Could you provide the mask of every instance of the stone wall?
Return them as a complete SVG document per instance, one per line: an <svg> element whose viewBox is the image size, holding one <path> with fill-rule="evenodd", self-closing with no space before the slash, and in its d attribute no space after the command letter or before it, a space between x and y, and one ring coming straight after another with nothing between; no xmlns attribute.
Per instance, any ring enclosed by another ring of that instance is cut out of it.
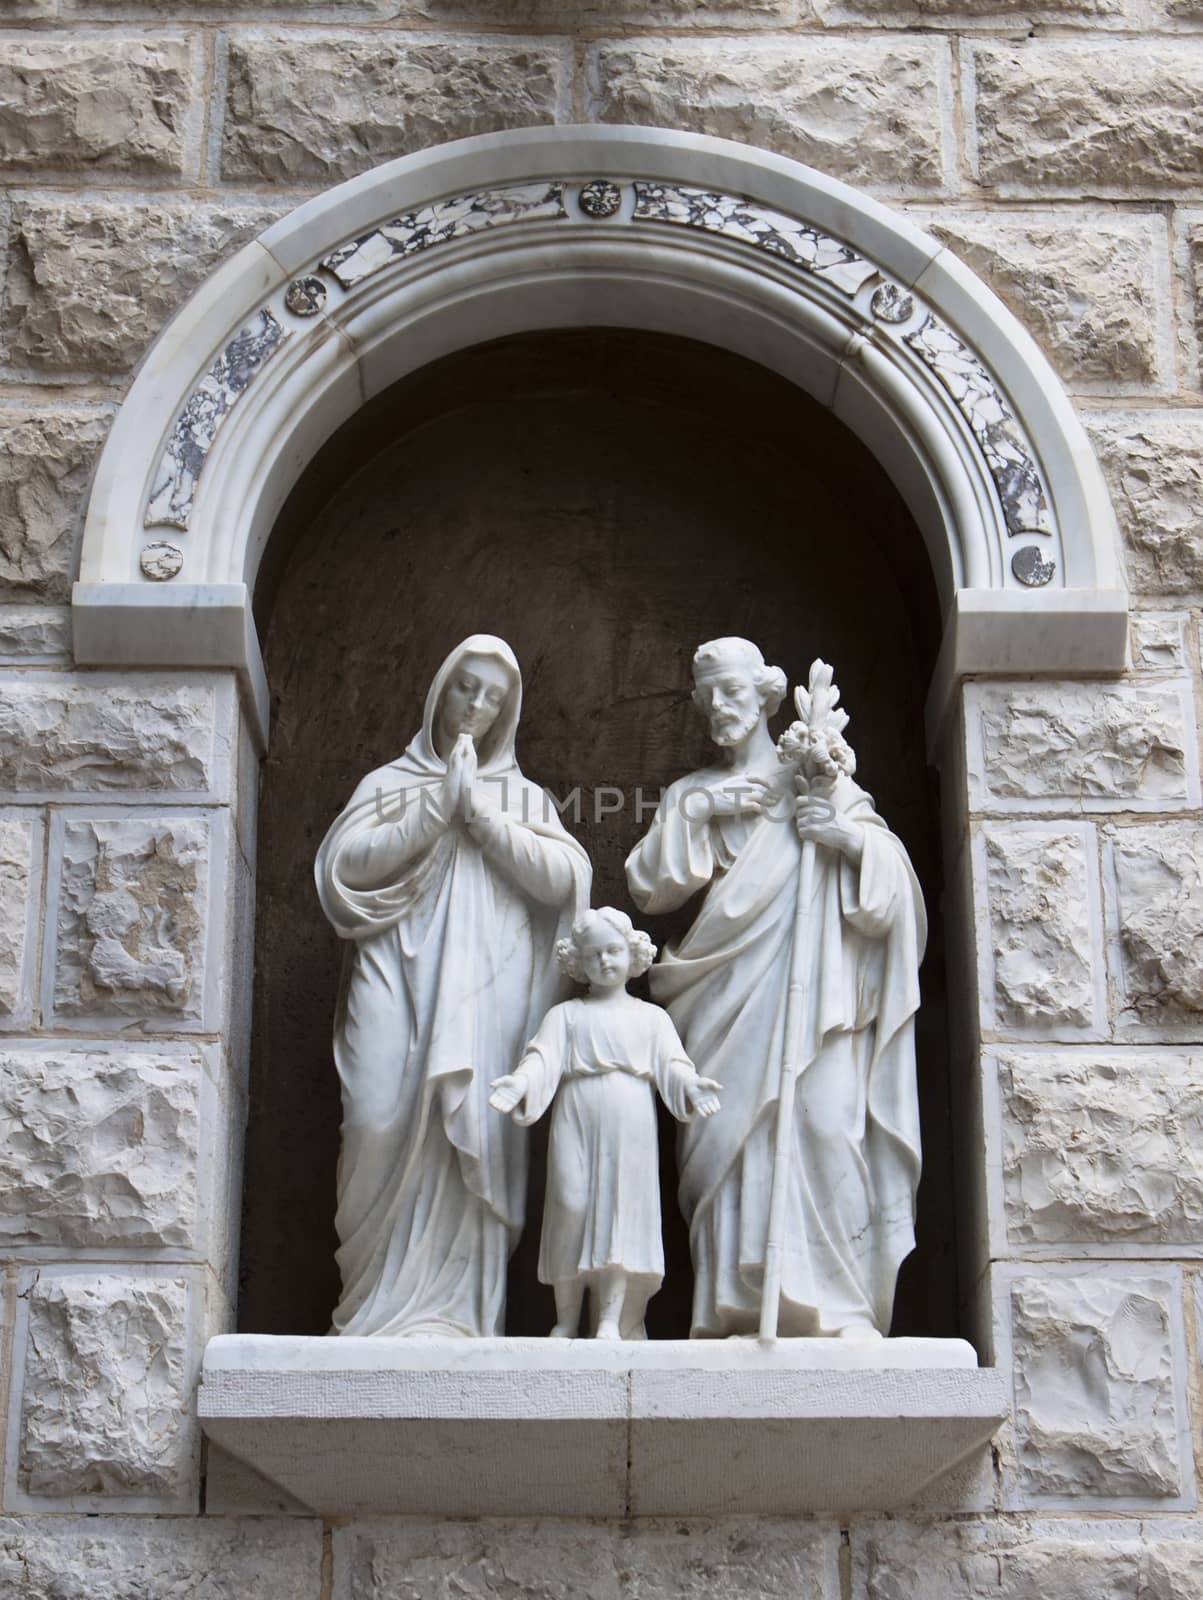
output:
<svg viewBox="0 0 1203 1600"><path fill-rule="evenodd" d="M0 1378L4 1424L0 1590L33 1600L204 1595L370 1600L446 1595L803 1596L817 1600L1022 1600L1045 1594L1187 1600L1203 1589L1203 1519L1196 1518L1203 1257L1203 814L1199 806L1200 608L1203 603L1203 9L1197 0L749 0L703 6L683 0L8 0L0 43L0 213L5 231L0 369L0 1226L6 1255ZM190 1404L204 1337L230 1323L245 1073L254 761L226 675L75 673L66 609L89 473L133 368L172 313L221 258L312 192L391 157L490 128L585 120L663 124L745 140L809 162L906 209L973 266L1028 327L1075 397L1108 475L1120 520L1133 607L1132 672L1113 684L973 684L964 695L962 786L955 750L943 772L949 860L960 864L946 914L970 907L977 943L960 1038L966 1220L981 1245L973 1301L982 1349L1014 1372L1014 1416L990 1466L908 1521L688 1526L322 1526L286 1513L220 1462L204 1463Z"/></svg>

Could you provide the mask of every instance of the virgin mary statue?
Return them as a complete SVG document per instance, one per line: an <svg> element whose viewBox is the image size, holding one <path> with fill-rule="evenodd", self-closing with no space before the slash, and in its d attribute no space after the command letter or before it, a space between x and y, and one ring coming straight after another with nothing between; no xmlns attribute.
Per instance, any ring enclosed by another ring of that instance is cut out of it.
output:
<svg viewBox="0 0 1203 1600"><path fill-rule="evenodd" d="M323 911L348 946L333 1039L343 1105L336 1222L342 1290L332 1329L341 1335L480 1336L503 1332L507 1261L522 1228L526 1180L526 1132L488 1108L491 1080L511 1072L545 1011L558 997L554 946L588 902L591 868L583 848L567 834L550 799L522 775L514 752L522 689L518 662L507 644L488 634L464 640L443 662L427 696L421 731L399 759L366 776L327 835L317 856L316 877Z"/></svg>

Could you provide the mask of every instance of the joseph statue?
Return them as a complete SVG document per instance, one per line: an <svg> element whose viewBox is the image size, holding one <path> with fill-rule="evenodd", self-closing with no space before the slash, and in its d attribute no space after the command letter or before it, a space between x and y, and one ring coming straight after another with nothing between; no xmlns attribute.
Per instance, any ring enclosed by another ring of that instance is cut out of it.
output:
<svg viewBox="0 0 1203 1600"><path fill-rule="evenodd" d="M695 1282L691 1332L694 1337L752 1334L760 1317L790 972L802 974L803 1022L788 1163L779 1330L783 1335L875 1338L888 1332L898 1268L914 1244L914 1203L921 1162L913 1032L927 924L920 889L906 852L877 814L868 794L843 773L823 798L797 796L791 769L781 764L767 724L786 694L786 676L745 639L725 638L702 645L693 657L694 699L721 754L715 764L672 783L625 867L632 899L647 913L670 911L706 890L692 927L650 970L652 996L665 1005L698 1072L722 1083L722 1113L684 1126L680 1134L681 1204L689 1225ZM803 842L816 845L812 895L798 918ZM795 957L795 927L804 940Z"/></svg>

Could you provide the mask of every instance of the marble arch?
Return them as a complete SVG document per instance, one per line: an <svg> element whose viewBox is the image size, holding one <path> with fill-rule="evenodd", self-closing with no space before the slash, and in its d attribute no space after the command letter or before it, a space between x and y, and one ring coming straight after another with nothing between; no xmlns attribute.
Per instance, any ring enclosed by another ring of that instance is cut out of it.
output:
<svg viewBox="0 0 1203 1600"><path fill-rule="evenodd" d="M957 682L968 674L1117 672L1125 663L1126 606L1113 513L1094 456L1057 377L1022 327L967 268L898 213L796 162L723 140L648 128L542 127L455 142L385 165L307 202L250 243L200 287L152 347L114 422L91 493L73 602L76 659L83 665L236 668L261 739L266 737L267 691L249 604L259 561L280 506L314 451L365 401L412 370L452 351L507 334L582 325L649 329L718 344L781 373L832 409L884 463L922 529L944 609L944 639L928 709L933 737Z"/></svg>

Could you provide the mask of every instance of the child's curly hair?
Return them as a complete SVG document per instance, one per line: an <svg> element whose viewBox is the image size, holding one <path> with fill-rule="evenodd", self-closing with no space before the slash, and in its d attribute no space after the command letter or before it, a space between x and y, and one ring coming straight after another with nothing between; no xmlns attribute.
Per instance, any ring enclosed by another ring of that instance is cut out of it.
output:
<svg viewBox="0 0 1203 1600"><path fill-rule="evenodd" d="M631 918L623 911L610 906L585 911L575 922L570 936L557 941L555 949L556 958L561 971L578 983L587 982L580 960L579 941L600 923L606 925L626 938L631 954L630 978L639 976L650 968L658 951L647 933L634 928Z"/></svg>

